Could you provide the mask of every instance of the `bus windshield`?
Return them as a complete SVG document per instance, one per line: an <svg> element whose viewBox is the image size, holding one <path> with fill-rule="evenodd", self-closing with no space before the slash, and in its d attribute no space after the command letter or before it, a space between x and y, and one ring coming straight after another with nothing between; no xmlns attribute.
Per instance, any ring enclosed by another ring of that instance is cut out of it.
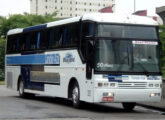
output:
<svg viewBox="0 0 165 120"><path fill-rule="evenodd" d="M156 30L154 30L154 27L151 27L151 31L149 28L145 28L145 30L147 29L151 32L149 36L148 34L150 33L140 33L142 32L144 27L141 28L136 26L137 27L133 28L133 26L130 27L136 31L132 36L131 37L131 33L125 34L128 33L124 30L123 26L119 27L123 29L124 34L117 36L118 35L114 36L118 33L118 30L114 31L112 32L114 32L113 36L108 38L101 33L99 33L98 36L102 36L96 40L95 47L95 70L98 71L107 71L112 72L110 71L117 72L134 72L149 73L154 72L158 73L160 72L159 63L159 52L158 42L156 34ZM137 39L135 41L134 37L135 38ZM99 31L101 32L101 30L97 30ZM144 38L146 39L148 40L144 40ZM97 27L100 28L100 27L101 26ZM127 26L124 27L127 28ZM144 35L139 35L142 34ZM119 38L121 39L116 39Z"/></svg>
<svg viewBox="0 0 165 120"><path fill-rule="evenodd" d="M156 27L150 26L141 26L125 25L113 25L105 24L102 24L98 25L98 32L97 36L100 37L106 37L121 38L132 38L137 39L135 38L148 39L155 39L159 38L157 36Z"/></svg>

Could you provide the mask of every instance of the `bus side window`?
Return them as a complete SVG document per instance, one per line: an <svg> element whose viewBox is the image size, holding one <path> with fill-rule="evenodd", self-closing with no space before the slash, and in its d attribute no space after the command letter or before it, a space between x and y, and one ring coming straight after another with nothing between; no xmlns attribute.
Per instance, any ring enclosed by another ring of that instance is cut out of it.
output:
<svg viewBox="0 0 165 120"><path fill-rule="evenodd" d="M60 33L60 27L55 27L54 30L54 34L55 38L54 36L54 42L55 48L57 48L61 45L59 45Z"/></svg>
<svg viewBox="0 0 165 120"><path fill-rule="evenodd" d="M38 49L43 50L46 49L48 47L48 42L47 43L46 34L45 34L46 32L45 31L40 31L40 39L39 39L39 36L38 36L39 41L36 42L40 42L36 44L39 44L39 48L37 47ZM37 46L38 46L38 45Z"/></svg>
<svg viewBox="0 0 165 120"><path fill-rule="evenodd" d="M21 48L20 45L21 36L20 38L19 34L16 38L15 43L15 48L16 52L19 52Z"/></svg>
<svg viewBox="0 0 165 120"><path fill-rule="evenodd" d="M49 48L53 48L53 44L54 34L54 30L52 29L48 31L49 44Z"/></svg>
<svg viewBox="0 0 165 120"><path fill-rule="evenodd" d="M11 53L12 51L12 45L13 37L12 36L8 36L7 45L7 53Z"/></svg>
<svg viewBox="0 0 165 120"><path fill-rule="evenodd" d="M77 46L78 42L79 34L78 24L76 23L72 23L74 24L70 24L68 27L68 31L67 42L67 46Z"/></svg>
<svg viewBox="0 0 165 120"><path fill-rule="evenodd" d="M25 35L25 49L27 52L30 48L30 34L29 33Z"/></svg>
<svg viewBox="0 0 165 120"><path fill-rule="evenodd" d="M41 34L39 31L37 34L37 46L36 46L38 50L40 48L40 44Z"/></svg>
<svg viewBox="0 0 165 120"><path fill-rule="evenodd" d="M65 47L66 45L67 38L68 32L68 30L66 26L65 27L61 27L60 29L60 33L59 46L61 47Z"/></svg>
<svg viewBox="0 0 165 120"><path fill-rule="evenodd" d="M66 26L63 31L63 37L62 46L65 47L66 45L67 38L68 32L68 30Z"/></svg>
<svg viewBox="0 0 165 120"><path fill-rule="evenodd" d="M17 35L10 36L8 37L7 46L7 53L16 53L20 52L20 39L21 39L19 34Z"/></svg>
<svg viewBox="0 0 165 120"><path fill-rule="evenodd" d="M38 38L40 39L40 34L37 34L40 32L33 32L35 33L31 33L30 36L30 50L32 50L32 51L37 49L37 40L39 43ZM38 47L39 47L39 46L38 45Z"/></svg>

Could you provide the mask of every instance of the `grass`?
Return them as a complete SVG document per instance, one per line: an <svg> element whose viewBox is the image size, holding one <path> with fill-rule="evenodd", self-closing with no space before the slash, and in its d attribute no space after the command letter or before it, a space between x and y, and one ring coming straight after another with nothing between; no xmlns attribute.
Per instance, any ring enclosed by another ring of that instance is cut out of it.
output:
<svg viewBox="0 0 165 120"><path fill-rule="evenodd" d="M4 81L0 81L0 85L4 85Z"/></svg>

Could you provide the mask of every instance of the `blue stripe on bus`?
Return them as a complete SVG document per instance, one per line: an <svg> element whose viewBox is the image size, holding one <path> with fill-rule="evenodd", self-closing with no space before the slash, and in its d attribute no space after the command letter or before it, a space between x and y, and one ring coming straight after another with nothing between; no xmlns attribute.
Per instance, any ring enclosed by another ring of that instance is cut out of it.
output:
<svg viewBox="0 0 165 120"><path fill-rule="evenodd" d="M27 32L40 29L43 29L47 27L47 24L43 24L43 25L32 26L27 28L25 28L24 27L23 32Z"/></svg>
<svg viewBox="0 0 165 120"><path fill-rule="evenodd" d="M117 80L115 79L111 80L113 79L109 79L109 82L124 82L121 80Z"/></svg>
<svg viewBox="0 0 165 120"><path fill-rule="evenodd" d="M105 75L102 77L104 77L108 78L109 82L123 82L122 78L127 76L117 75Z"/></svg>
<svg viewBox="0 0 165 120"><path fill-rule="evenodd" d="M36 54L34 55L30 55L14 56L8 56L6 59L6 64L9 65L24 65L28 64L29 65L33 65L38 64L36 65L41 64L54 64L59 65L60 63L60 58L59 54L52 54L46 55Z"/></svg>

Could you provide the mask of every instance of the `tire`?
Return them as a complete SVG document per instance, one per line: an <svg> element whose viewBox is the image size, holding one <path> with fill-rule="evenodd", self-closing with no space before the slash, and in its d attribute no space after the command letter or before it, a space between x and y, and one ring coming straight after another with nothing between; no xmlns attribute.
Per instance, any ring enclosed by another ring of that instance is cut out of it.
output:
<svg viewBox="0 0 165 120"><path fill-rule="evenodd" d="M133 110L136 105L136 103L122 103L123 106L125 110L129 112L132 111L133 111Z"/></svg>
<svg viewBox="0 0 165 120"><path fill-rule="evenodd" d="M24 91L24 83L22 79L19 81L18 92L19 90L19 95L21 98L25 98L26 95Z"/></svg>
<svg viewBox="0 0 165 120"><path fill-rule="evenodd" d="M24 90L25 89L24 85L24 81L22 79L20 80L18 85L20 86L18 86L19 96L22 98L30 98L34 97L34 94L30 93L25 93Z"/></svg>
<svg viewBox="0 0 165 120"><path fill-rule="evenodd" d="M76 108L80 108L80 102L81 104L80 99L80 92L79 87L77 82L75 83L74 84L72 90L72 99L73 107Z"/></svg>

